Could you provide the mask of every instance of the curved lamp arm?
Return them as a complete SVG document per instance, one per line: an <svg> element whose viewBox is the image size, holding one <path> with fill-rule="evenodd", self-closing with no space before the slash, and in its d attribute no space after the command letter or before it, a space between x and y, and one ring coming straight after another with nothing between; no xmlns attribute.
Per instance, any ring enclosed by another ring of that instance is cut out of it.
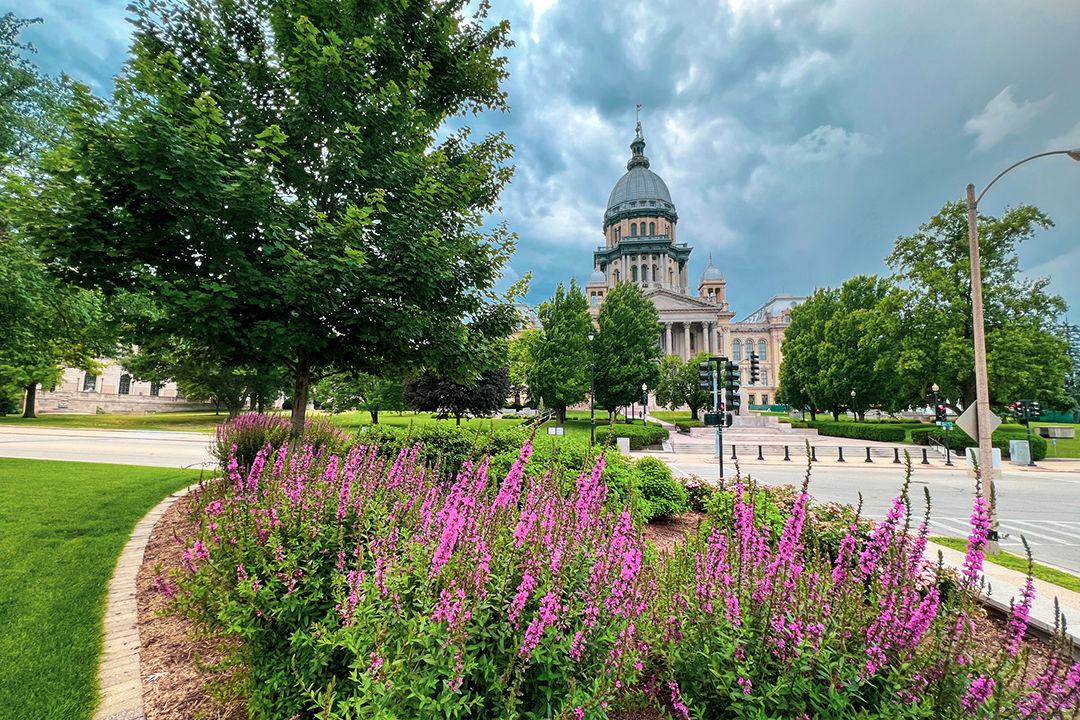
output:
<svg viewBox="0 0 1080 720"><path fill-rule="evenodd" d="M1074 160L1080 161L1080 148L1077 149L1052 151L1036 154L1021 160L1010 166L1001 172L984 188L975 201L975 205L978 206L986 192L1003 176L1013 169L1020 165L1035 159L1048 156L1062 154L1067 155Z"/></svg>

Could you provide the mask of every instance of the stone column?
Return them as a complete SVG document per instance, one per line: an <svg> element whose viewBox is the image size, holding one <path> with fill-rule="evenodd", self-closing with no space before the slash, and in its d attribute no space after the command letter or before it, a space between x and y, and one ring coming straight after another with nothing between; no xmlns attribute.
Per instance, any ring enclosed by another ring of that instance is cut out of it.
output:
<svg viewBox="0 0 1080 720"><path fill-rule="evenodd" d="M672 323L664 323L665 333L665 350L666 354L673 354L672 343Z"/></svg>
<svg viewBox="0 0 1080 720"><path fill-rule="evenodd" d="M705 336L706 351L711 355L715 355L714 346L714 325L711 323L705 323L704 325L706 338Z"/></svg>
<svg viewBox="0 0 1080 720"><path fill-rule="evenodd" d="M691 357L690 352L690 322L683 322L684 336L683 358L688 359Z"/></svg>

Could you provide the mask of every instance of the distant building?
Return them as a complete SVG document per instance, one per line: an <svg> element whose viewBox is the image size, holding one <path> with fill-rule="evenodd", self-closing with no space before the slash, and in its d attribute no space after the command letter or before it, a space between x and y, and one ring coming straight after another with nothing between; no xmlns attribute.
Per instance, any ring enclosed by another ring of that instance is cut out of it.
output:
<svg viewBox="0 0 1080 720"><path fill-rule="evenodd" d="M161 383L135 381L116 361L102 359L103 368L99 376L78 369L66 368L61 383L51 388L40 388L36 398L36 410L37 414L80 413L92 413L99 412L139 414L149 412L163 412L185 410L214 410L213 404L189 401L180 396L176 384L171 382Z"/></svg>
<svg viewBox="0 0 1080 720"><path fill-rule="evenodd" d="M712 256L698 283L696 296L691 294L688 264L692 246L677 242L676 231L678 216L666 183L650 169L649 159L644 155L645 141L638 121L626 173L617 182L610 194L602 225L605 244L594 252L594 268L584 288L594 317L608 292L617 282L626 281L637 283L657 308L662 328L663 352L687 358L703 350L742 363L744 403L767 405L775 402L784 331L790 323L790 310L807 299L791 295L777 295L742 320L734 322L735 315L725 298L726 282L720 269L713 265ZM750 386L747 382L749 354L759 355L761 374L760 383Z"/></svg>

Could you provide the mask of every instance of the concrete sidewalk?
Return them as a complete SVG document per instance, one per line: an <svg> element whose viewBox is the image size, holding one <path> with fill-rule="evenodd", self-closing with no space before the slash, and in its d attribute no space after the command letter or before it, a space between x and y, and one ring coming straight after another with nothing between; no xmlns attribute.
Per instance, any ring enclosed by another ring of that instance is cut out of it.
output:
<svg viewBox="0 0 1080 720"><path fill-rule="evenodd" d="M1034 578L1033 583L1036 593L1029 616L1029 625L1047 632L1052 632L1054 627L1054 599L1058 601L1061 614L1067 621L1068 629L1067 634L1073 644L1074 654L1080 650L1080 634L1076 623L1080 623L1080 593ZM1022 589L1028 580L1024 573L1000 566L986 560L983 566L983 575L986 581L982 596L990 603L1007 612L1010 607L1010 600L1019 601ZM933 543L928 541L924 556L931 562L937 563L939 551L946 566L962 572L965 553Z"/></svg>

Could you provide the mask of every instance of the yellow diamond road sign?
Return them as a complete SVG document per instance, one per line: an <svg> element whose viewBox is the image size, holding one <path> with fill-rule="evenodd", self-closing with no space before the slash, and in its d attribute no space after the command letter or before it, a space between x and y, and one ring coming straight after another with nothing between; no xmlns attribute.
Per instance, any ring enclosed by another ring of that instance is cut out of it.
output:
<svg viewBox="0 0 1080 720"><path fill-rule="evenodd" d="M978 439L978 426L976 404L972 404L955 420L955 425L960 428L972 438ZM990 412L990 433L992 434L1002 422L1001 418Z"/></svg>

